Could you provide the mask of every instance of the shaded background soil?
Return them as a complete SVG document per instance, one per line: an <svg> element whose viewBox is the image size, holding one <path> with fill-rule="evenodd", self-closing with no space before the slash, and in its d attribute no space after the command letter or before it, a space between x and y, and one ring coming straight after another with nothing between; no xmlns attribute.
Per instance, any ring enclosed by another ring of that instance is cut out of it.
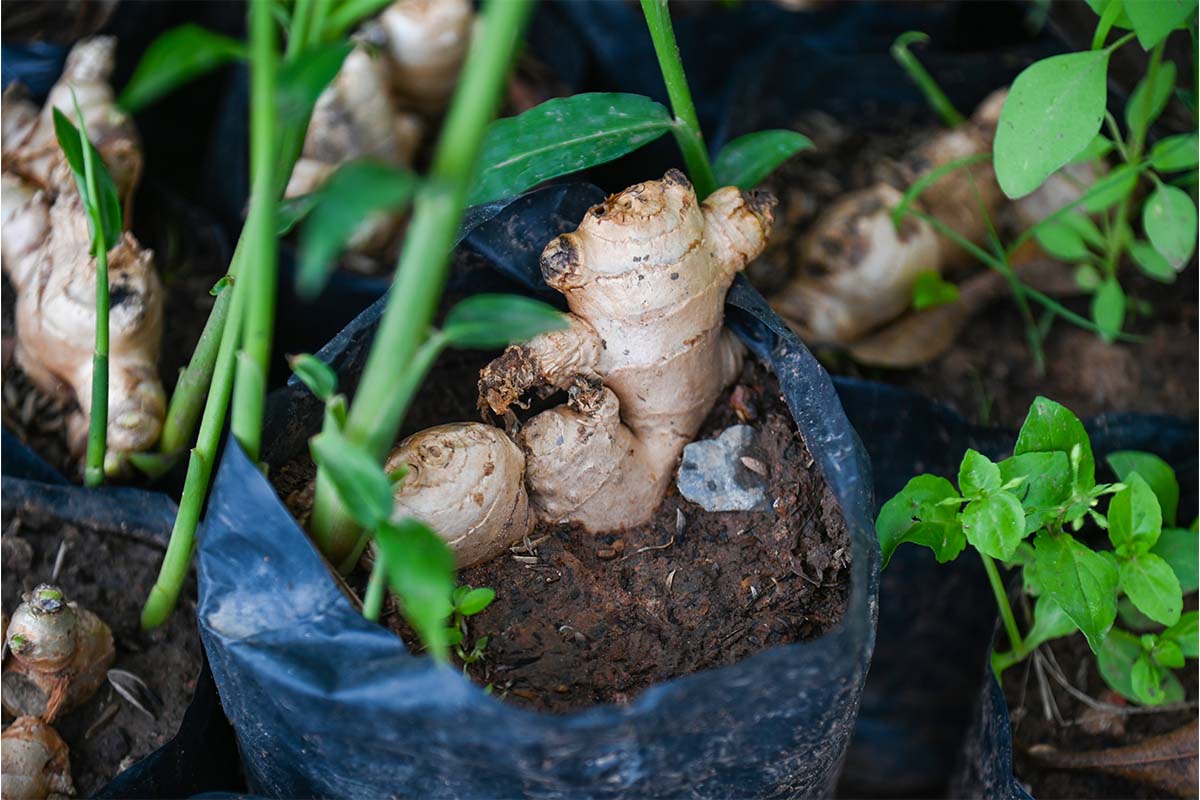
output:
<svg viewBox="0 0 1200 800"><path fill-rule="evenodd" d="M112 667L136 674L158 699L153 718L133 706L106 683L88 701L59 718L54 725L70 748L72 774L78 796L91 795L127 766L161 746L176 733L192 695L201 664L201 646L196 625L195 574L189 574L177 609L164 626L148 634L139 629L141 606L155 580L163 552L160 543L63 524L60 520L20 511L7 518L2 539L4 572L3 601L5 613L12 615L23 594L44 581L59 584L67 598L96 613L112 630L117 657ZM55 579L54 570L60 549L64 547L61 567Z"/></svg>

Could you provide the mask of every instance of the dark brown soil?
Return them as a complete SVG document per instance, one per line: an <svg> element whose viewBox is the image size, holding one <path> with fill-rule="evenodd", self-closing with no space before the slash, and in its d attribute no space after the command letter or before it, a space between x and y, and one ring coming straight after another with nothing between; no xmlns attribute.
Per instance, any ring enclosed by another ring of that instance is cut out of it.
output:
<svg viewBox="0 0 1200 800"><path fill-rule="evenodd" d="M703 669L733 663L765 647L818 637L841 621L848 597L850 554L848 534L837 502L819 475L781 397L777 380L766 368L749 363L738 383L724 394L706 421L699 438L709 438L730 425L746 422L758 430L757 446L768 472L774 512L707 512L678 495L674 486L650 524L599 537L570 526L541 526L504 556L459 574L459 584L492 587L498 596L486 611L469 619L469 642L489 636L485 659L468 667L469 676L509 701L541 710L558 712L600 703L626 703L651 684ZM426 383L405 427L408 431L455 419L473 419L475 380L484 361L449 354ZM305 457L278 470L272 480L300 519L308 512L312 463ZM414 648L419 646L393 606L386 607L383 618ZM366 570L361 568L350 582L365 585Z"/></svg>
<svg viewBox="0 0 1200 800"><path fill-rule="evenodd" d="M1189 659L1184 670L1177 673L1185 688L1189 709L1148 713L1113 713L1092 708L1072 695L1049 673L1046 682L1051 700L1050 720L1046 716L1045 694L1034 671L1032 658L1005 672L1004 687L1012 721L1015 771L1036 798L1157 798L1173 796L1149 785L1096 771L1068 771L1049 767L1029 754L1034 745L1049 745L1062 752L1083 752L1131 745L1157 735L1167 733L1196 720L1197 661ZM1066 679L1090 697L1128 710L1136 709L1106 687L1095 665L1095 659L1081 634L1052 641L1047 647Z"/></svg>
<svg viewBox="0 0 1200 800"><path fill-rule="evenodd" d="M163 549L146 541L64 524L56 520L22 512L8 518L2 539L4 568L3 601L5 613L12 614L24 593L40 583L53 581L63 589L67 598L94 612L112 628L116 651L115 668L137 674L159 700L154 719L133 706L106 684L87 702L56 720L55 727L70 748L72 772L78 796L90 796L130 764L161 746L177 732L194 690L201 663L201 647L195 619L195 576L188 577L178 609L161 629L143 634L139 625L141 605L156 579ZM54 567L60 548L65 545L61 568L55 579Z"/></svg>
<svg viewBox="0 0 1200 800"><path fill-rule="evenodd" d="M228 267L228 246L218 228L179 200L146 187L141 190L134 231L140 242L154 251L155 262L165 290L164 326L158 369L169 397L181 369L187 364L215 299L209 292ZM73 399L56 398L35 388L12 356L15 345L15 292L6 276L3 281L3 312L0 318L3 334L3 361L2 424L64 475L76 481L82 480L82 460L71 455L66 437L68 417L79 408ZM136 474L128 483L144 483Z"/></svg>

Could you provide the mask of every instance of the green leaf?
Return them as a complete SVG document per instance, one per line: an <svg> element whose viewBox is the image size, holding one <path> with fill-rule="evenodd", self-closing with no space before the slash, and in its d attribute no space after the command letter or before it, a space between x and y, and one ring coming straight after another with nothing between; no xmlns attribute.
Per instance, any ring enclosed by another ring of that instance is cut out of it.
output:
<svg viewBox="0 0 1200 800"><path fill-rule="evenodd" d="M1151 453L1136 451L1115 451L1106 456L1106 461L1121 482L1128 483L1131 474L1136 473L1142 478L1157 498L1163 525L1175 526L1180 492L1180 488L1173 469L1162 459Z"/></svg>
<svg viewBox="0 0 1200 800"><path fill-rule="evenodd" d="M121 93L118 103L123 109L131 113L138 111L183 84L223 64L246 57L246 48L241 42L189 23L163 33L146 49L132 76Z"/></svg>
<svg viewBox="0 0 1200 800"><path fill-rule="evenodd" d="M1086 259L1089 255L1088 247L1082 235L1068 220L1072 218L1083 219L1079 214L1068 214L1056 219L1049 219L1037 225L1033 231L1037 241L1045 251L1056 258L1066 261Z"/></svg>
<svg viewBox="0 0 1200 800"><path fill-rule="evenodd" d="M1034 63L1018 75L1002 108L994 143L994 161L997 180L1006 195L1014 199L1027 195L1039 187L1047 177L1069 162L1091 143L1101 127L1107 98L1106 78L1109 53L1102 50L1054 56Z"/></svg>
<svg viewBox="0 0 1200 800"><path fill-rule="evenodd" d="M1153 683L1152 676L1147 674L1153 665L1138 638L1124 631L1116 629L1110 632L1097 656L1097 663L1101 675L1110 688L1130 701L1143 704L1152 704L1156 702L1180 702L1184 696L1183 687L1170 671L1159 670L1157 693L1152 687L1147 691L1147 683ZM1135 668L1141 660L1146 664L1139 668L1139 685L1135 691L1133 676Z"/></svg>
<svg viewBox="0 0 1200 800"><path fill-rule="evenodd" d="M456 604L458 611L465 616L471 616L480 613L490 605L495 598L495 591L488 587L473 588Z"/></svg>
<svg viewBox="0 0 1200 800"><path fill-rule="evenodd" d="M517 295L493 294L476 294L460 302L449 311L442 326L442 334L450 346L468 349L490 349L503 347L511 343L524 342L541 333L565 329L568 325L567 318L556 309L540 301Z"/></svg>
<svg viewBox="0 0 1200 800"><path fill-rule="evenodd" d="M1078 630L1077 626L1055 601L1050 596L1039 596L1036 602L1034 613L1034 623L1027 634L1024 640L1028 652L1047 641L1069 635Z"/></svg>
<svg viewBox="0 0 1200 800"><path fill-rule="evenodd" d="M1179 581L1183 593L1192 593L1200 587L1200 539L1195 531L1178 528L1169 528L1162 531L1158 540L1150 552L1164 559L1171 567Z"/></svg>
<svg viewBox="0 0 1200 800"><path fill-rule="evenodd" d="M979 551L994 558L1004 561L1011 559L1025 536L1025 519L1021 503L1014 497L1006 492L998 492L984 498L972 501L966 506L961 515L962 528L968 541Z"/></svg>
<svg viewBox="0 0 1200 800"><path fill-rule="evenodd" d="M916 277L913 289L912 307L917 311L950 303L958 299L959 291L955 284L945 281L935 270L927 270L919 273Z"/></svg>
<svg viewBox="0 0 1200 800"><path fill-rule="evenodd" d="M1190 196L1184 190L1168 185L1159 185L1147 200L1143 208L1143 227L1149 241L1177 272L1185 267L1195 250L1197 235L1197 209Z"/></svg>
<svg viewBox="0 0 1200 800"><path fill-rule="evenodd" d="M300 354L289 358L289 366L296 375L318 399L326 402L337 392L337 375L330 366L314 356L309 354Z"/></svg>
<svg viewBox="0 0 1200 800"><path fill-rule="evenodd" d="M968 449L961 463L958 478L959 488L963 497L976 497L999 489L1002 483L1000 468L986 456L973 449Z"/></svg>
<svg viewBox="0 0 1200 800"><path fill-rule="evenodd" d="M1139 240L1132 242L1129 246L1129 253L1133 260L1145 275L1157 281L1164 283L1173 283L1178 273L1165 258L1150 244Z"/></svg>
<svg viewBox="0 0 1200 800"><path fill-rule="evenodd" d="M1123 557L1129 557L1148 552L1158 539L1162 529L1162 517L1158 499L1153 490L1138 472L1130 472L1124 482L1126 487L1115 494L1110 502L1107 517L1109 526L1108 535L1117 554Z"/></svg>
<svg viewBox="0 0 1200 800"><path fill-rule="evenodd" d="M297 293L304 298L313 298L322 290L329 275L335 267L338 254L366 217L377 212L396 212L406 205L418 185L416 176L406 169L370 160L358 160L342 165L316 194L315 202L301 230L299 238L299 263L296 279Z"/></svg>
<svg viewBox="0 0 1200 800"><path fill-rule="evenodd" d="M1178 645L1183 656L1190 658L1197 658L1200 653L1200 613L1194 610L1182 614L1179 620L1161 633L1159 638L1173 641Z"/></svg>
<svg viewBox="0 0 1200 800"><path fill-rule="evenodd" d="M60 109L55 107L53 111L53 120L57 140L72 171L78 191L88 211L89 230L95 242L97 236L93 215L99 216L102 240L106 250L111 249L119 241L122 230L122 215L120 199L110 174L99 153L91 142L83 137L80 131ZM98 197L92 198L87 186L84 146L89 149Z"/></svg>
<svg viewBox="0 0 1200 800"><path fill-rule="evenodd" d="M306 49L296 57L284 61L277 72L276 103L280 124L302 123L308 119L320 95L336 76L346 57L353 48L349 42L335 41Z"/></svg>
<svg viewBox="0 0 1200 800"><path fill-rule="evenodd" d="M390 517L393 506L392 484L380 465L361 447L350 442L339 431L327 430L310 439L310 450L317 465L325 471L340 499L353 519L364 528L373 530Z"/></svg>
<svg viewBox="0 0 1200 800"><path fill-rule="evenodd" d="M1034 401L1018 435L1013 455L1035 452L1061 452L1068 455L1077 444L1080 448L1079 468L1074 485L1083 491L1090 490L1095 484L1095 463L1089 439L1081 422L1068 408L1040 395Z"/></svg>
<svg viewBox="0 0 1200 800"><path fill-rule="evenodd" d="M1109 4L1114 3L1121 5L1121 0L1086 0L1087 3L1098 16L1102 15ZM1123 8L1118 14L1113 26L1130 31L1132 24Z"/></svg>
<svg viewBox="0 0 1200 800"><path fill-rule="evenodd" d="M288 235L300 221L307 217L320 199L320 192L311 193L281 200L277 206L275 234L280 237Z"/></svg>
<svg viewBox="0 0 1200 800"><path fill-rule="evenodd" d="M755 188L771 173L794 155L813 146L809 138L797 132L788 130L764 130L741 136L727 143L717 155L714 165L715 176L720 186L734 186L747 191Z"/></svg>
<svg viewBox="0 0 1200 800"><path fill-rule="evenodd" d="M1118 571L1113 561L1093 551L1066 533L1056 534L1040 531L1034 539L1036 580L1046 595L1050 596L1083 632L1093 652L1097 652L1115 619L1118 582Z"/></svg>
<svg viewBox="0 0 1200 800"><path fill-rule="evenodd" d="M1090 264L1077 264L1074 273L1074 278L1077 286L1081 289L1088 293L1093 293L1099 286L1103 280L1098 270Z"/></svg>
<svg viewBox="0 0 1200 800"><path fill-rule="evenodd" d="M586 93L547 101L517 116L496 120L487 131L480 160L481 167L470 192L468 205L479 205L520 194L548 180L608 162L635 150L662 136L675 125L671 114L663 105L639 95L612 93Z"/></svg>
<svg viewBox="0 0 1200 800"><path fill-rule="evenodd" d="M1133 665L1130 673L1131 687L1137 701L1148 706L1160 705L1167 701L1167 691L1165 687L1165 676L1171 674L1153 663L1148 652L1143 651Z"/></svg>
<svg viewBox="0 0 1200 800"><path fill-rule="evenodd" d="M1101 159L1113 150L1115 146L1112 141L1102 134L1097 134L1089 144L1075 157L1069 163L1089 162L1097 159Z"/></svg>
<svg viewBox="0 0 1200 800"><path fill-rule="evenodd" d="M1126 628L1136 631L1148 631L1160 627L1155 621L1146 616L1134 606L1128 597L1123 596L1118 599L1118 618Z"/></svg>
<svg viewBox="0 0 1200 800"><path fill-rule="evenodd" d="M1195 169L1200 161L1200 137L1195 133L1186 133L1167 137L1157 142L1150 152L1149 159L1153 168L1160 172L1171 172Z"/></svg>
<svg viewBox="0 0 1200 800"><path fill-rule="evenodd" d="M452 611L450 599L455 583L455 569L454 558L447 545L430 527L415 519L407 518L397 523L383 522L375 535L377 544L384 556L390 588L400 599L405 617L424 643L426 649L436 661L447 661L447 636L446 621Z"/></svg>
<svg viewBox="0 0 1200 800"><path fill-rule="evenodd" d="M954 506L939 504L943 501L960 497L952 484L943 477L931 475L920 475L911 479L902 491L885 503L881 509L876 524L885 568L897 546L906 541L930 547L940 564L950 561L958 556L965 547L966 541L961 525L957 522L958 512Z"/></svg>
<svg viewBox="0 0 1200 800"><path fill-rule="evenodd" d="M1121 332L1126 314L1126 297L1118 281L1114 278L1109 278L1103 281L1092 297L1091 310L1092 317L1104 339L1109 342L1113 342Z"/></svg>
<svg viewBox="0 0 1200 800"><path fill-rule="evenodd" d="M1027 477L1026 481L1012 493L1021 500L1025 515L1025 534L1031 534L1056 519L1059 507L1069 498L1071 486L1071 474L1069 460L1065 452L1030 452L1008 458L999 463L1002 481L1006 483L1018 477Z"/></svg>
<svg viewBox="0 0 1200 800"><path fill-rule="evenodd" d="M1127 164L1121 164L1093 184L1087 192L1082 202L1083 208L1089 213L1100 213L1118 204L1132 192L1136 186L1139 173L1134 166Z"/></svg>
<svg viewBox="0 0 1200 800"><path fill-rule="evenodd" d="M1137 609L1150 618L1161 624L1169 626L1177 622L1182 610L1182 592L1177 578L1168 563L1152 553L1144 553L1131 558L1119 560L1119 572L1121 587Z"/></svg>
<svg viewBox="0 0 1200 800"><path fill-rule="evenodd" d="M1163 62L1156 74L1153 86L1148 83L1149 75L1144 76L1138 83L1126 104L1125 111L1126 122L1131 130L1146 131L1161 114L1170 98L1175 86L1176 76L1176 67L1171 61Z"/></svg>
<svg viewBox="0 0 1200 800"><path fill-rule="evenodd" d="M1184 26L1197 7L1197 0L1124 0L1125 11L1141 46L1146 50L1150 50L1172 31Z"/></svg>
<svg viewBox="0 0 1200 800"><path fill-rule="evenodd" d="M1184 655L1179 643L1171 639L1160 636L1150 653L1152 660L1161 667L1178 669L1184 667Z"/></svg>

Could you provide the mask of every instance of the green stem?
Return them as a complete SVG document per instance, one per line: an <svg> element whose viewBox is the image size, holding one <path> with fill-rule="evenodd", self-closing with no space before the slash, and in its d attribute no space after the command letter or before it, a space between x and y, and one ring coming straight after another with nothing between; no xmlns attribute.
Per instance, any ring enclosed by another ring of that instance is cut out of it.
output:
<svg viewBox="0 0 1200 800"><path fill-rule="evenodd" d="M640 0L675 117L673 131L698 197L702 200L718 188L716 179L705 147L702 133L679 53L666 0Z"/></svg>
<svg viewBox="0 0 1200 800"><path fill-rule="evenodd" d="M998 570L992 558L983 553L978 552L982 561L994 594L1001 618L1013 650L1019 652L1024 650L1024 644Z"/></svg>
<svg viewBox="0 0 1200 800"><path fill-rule="evenodd" d="M92 487L103 485L105 476L106 439L108 422L109 354L109 284L107 255L108 245L97 201L98 195L94 152L87 133L85 120L76 103L85 171L85 181L89 196L86 200L92 220L93 238L92 247L96 265L96 320L93 362L91 408L85 462L85 485Z"/></svg>
<svg viewBox="0 0 1200 800"><path fill-rule="evenodd" d="M382 552L376 547L373 552L374 560L363 602L362 614L367 620L378 621L380 614L385 593L386 578L386 568Z"/></svg>
<svg viewBox="0 0 1200 800"><path fill-rule="evenodd" d="M417 191L411 218L390 295L347 420L346 437L382 462L402 423L403 408L395 401L397 365L411 367L432 322L446 279L454 237L463 214L486 127L493 117L522 32L532 7L529 0L491 0L485 5L440 137L429 176ZM314 537L332 563L339 564L354 550L359 534L337 507L336 495L328 481L321 481L319 469L311 526Z"/></svg>
<svg viewBox="0 0 1200 800"><path fill-rule="evenodd" d="M926 100L939 116L947 127L954 128L964 122L965 118L954 106L934 79L922 65L909 48L912 43L929 41L928 35L917 31L909 31L897 38L891 49L892 56L905 71L922 92Z"/></svg>
<svg viewBox="0 0 1200 800"><path fill-rule="evenodd" d="M1091 49L1098 50L1102 48L1113 25L1123 9L1123 3L1119 0L1110 0L1105 6L1097 24L1096 30L1093 37Z"/></svg>
<svg viewBox="0 0 1200 800"><path fill-rule="evenodd" d="M242 318L247 292L236 280L223 291L231 296L228 320L216 354L212 384L205 405L196 447L192 450L177 515L159 575L143 609L141 622L143 629L151 629L165 622L175 605L187 574L192 552L195 534L219 445L232 388L235 356L239 345Z"/></svg>
<svg viewBox="0 0 1200 800"><path fill-rule="evenodd" d="M258 461L261 444L263 413L271 348L277 275L277 239L275 233L276 196L274 175L277 153L275 96L277 57L274 24L270 11L270 0L252 0L250 4L251 73L251 166L253 177L250 206L244 234L248 265L243 275L247 302L242 334L242 350L238 357L232 408L231 431L251 460Z"/></svg>

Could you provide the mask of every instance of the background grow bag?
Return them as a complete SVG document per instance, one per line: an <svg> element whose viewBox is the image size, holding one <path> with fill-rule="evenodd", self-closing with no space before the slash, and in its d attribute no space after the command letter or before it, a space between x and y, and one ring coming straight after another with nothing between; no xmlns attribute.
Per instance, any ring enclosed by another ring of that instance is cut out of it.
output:
<svg viewBox="0 0 1200 800"><path fill-rule="evenodd" d="M251 790L270 796L377 796L396 793L420 797L552 797L829 795L849 736L873 643L879 552L871 521L871 484L861 446L846 420L827 375L749 286L739 280L727 299L727 320L754 352L774 367L811 453L843 508L853 545L851 597L841 625L818 640L768 649L735 664L654 685L626 707L600 706L566 715L541 714L509 706L488 695L453 670L409 654L398 637L358 615L339 591L316 551L261 474L233 444L226 448L202 531L199 551L201 631L223 703L238 735ZM542 288L536 257L552 235L576 227L580 216L557 213L572 198L598 199L598 189L562 187L527 195L475 230L466 242L488 253L494 269L527 287ZM265 460L278 466L306 446L306 438L319 428L321 407L304 388L293 384L271 396ZM381 303L361 315L323 354L346 379L359 372Z"/></svg>
<svg viewBox="0 0 1200 800"><path fill-rule="evenodd" d="M939 565L926 548L900 546L880 579L880 622L873 663L841 785L847 794L940 796L953 780L950 796L1027 797L1012 773L1012 740L1005 697L993 677L988 660L998 617L988 581L979 560L967 552L949 564ZM850 379L835 379L846 413L868 449L875 479L877 507L903 488L911 476L925 472L955 479L963 452L972 447L997 460L1010 454L1017 431L974 426L950 409L908 390ZM1141 450L1157 454L1177 470L1181 490L1180 519L1191 519L1196 509L1198 432L1195 422L1148 414L1109 414L1085 420L1102 480L1116 480L1107 473L1106 454L1120 450Z"/></svg>

